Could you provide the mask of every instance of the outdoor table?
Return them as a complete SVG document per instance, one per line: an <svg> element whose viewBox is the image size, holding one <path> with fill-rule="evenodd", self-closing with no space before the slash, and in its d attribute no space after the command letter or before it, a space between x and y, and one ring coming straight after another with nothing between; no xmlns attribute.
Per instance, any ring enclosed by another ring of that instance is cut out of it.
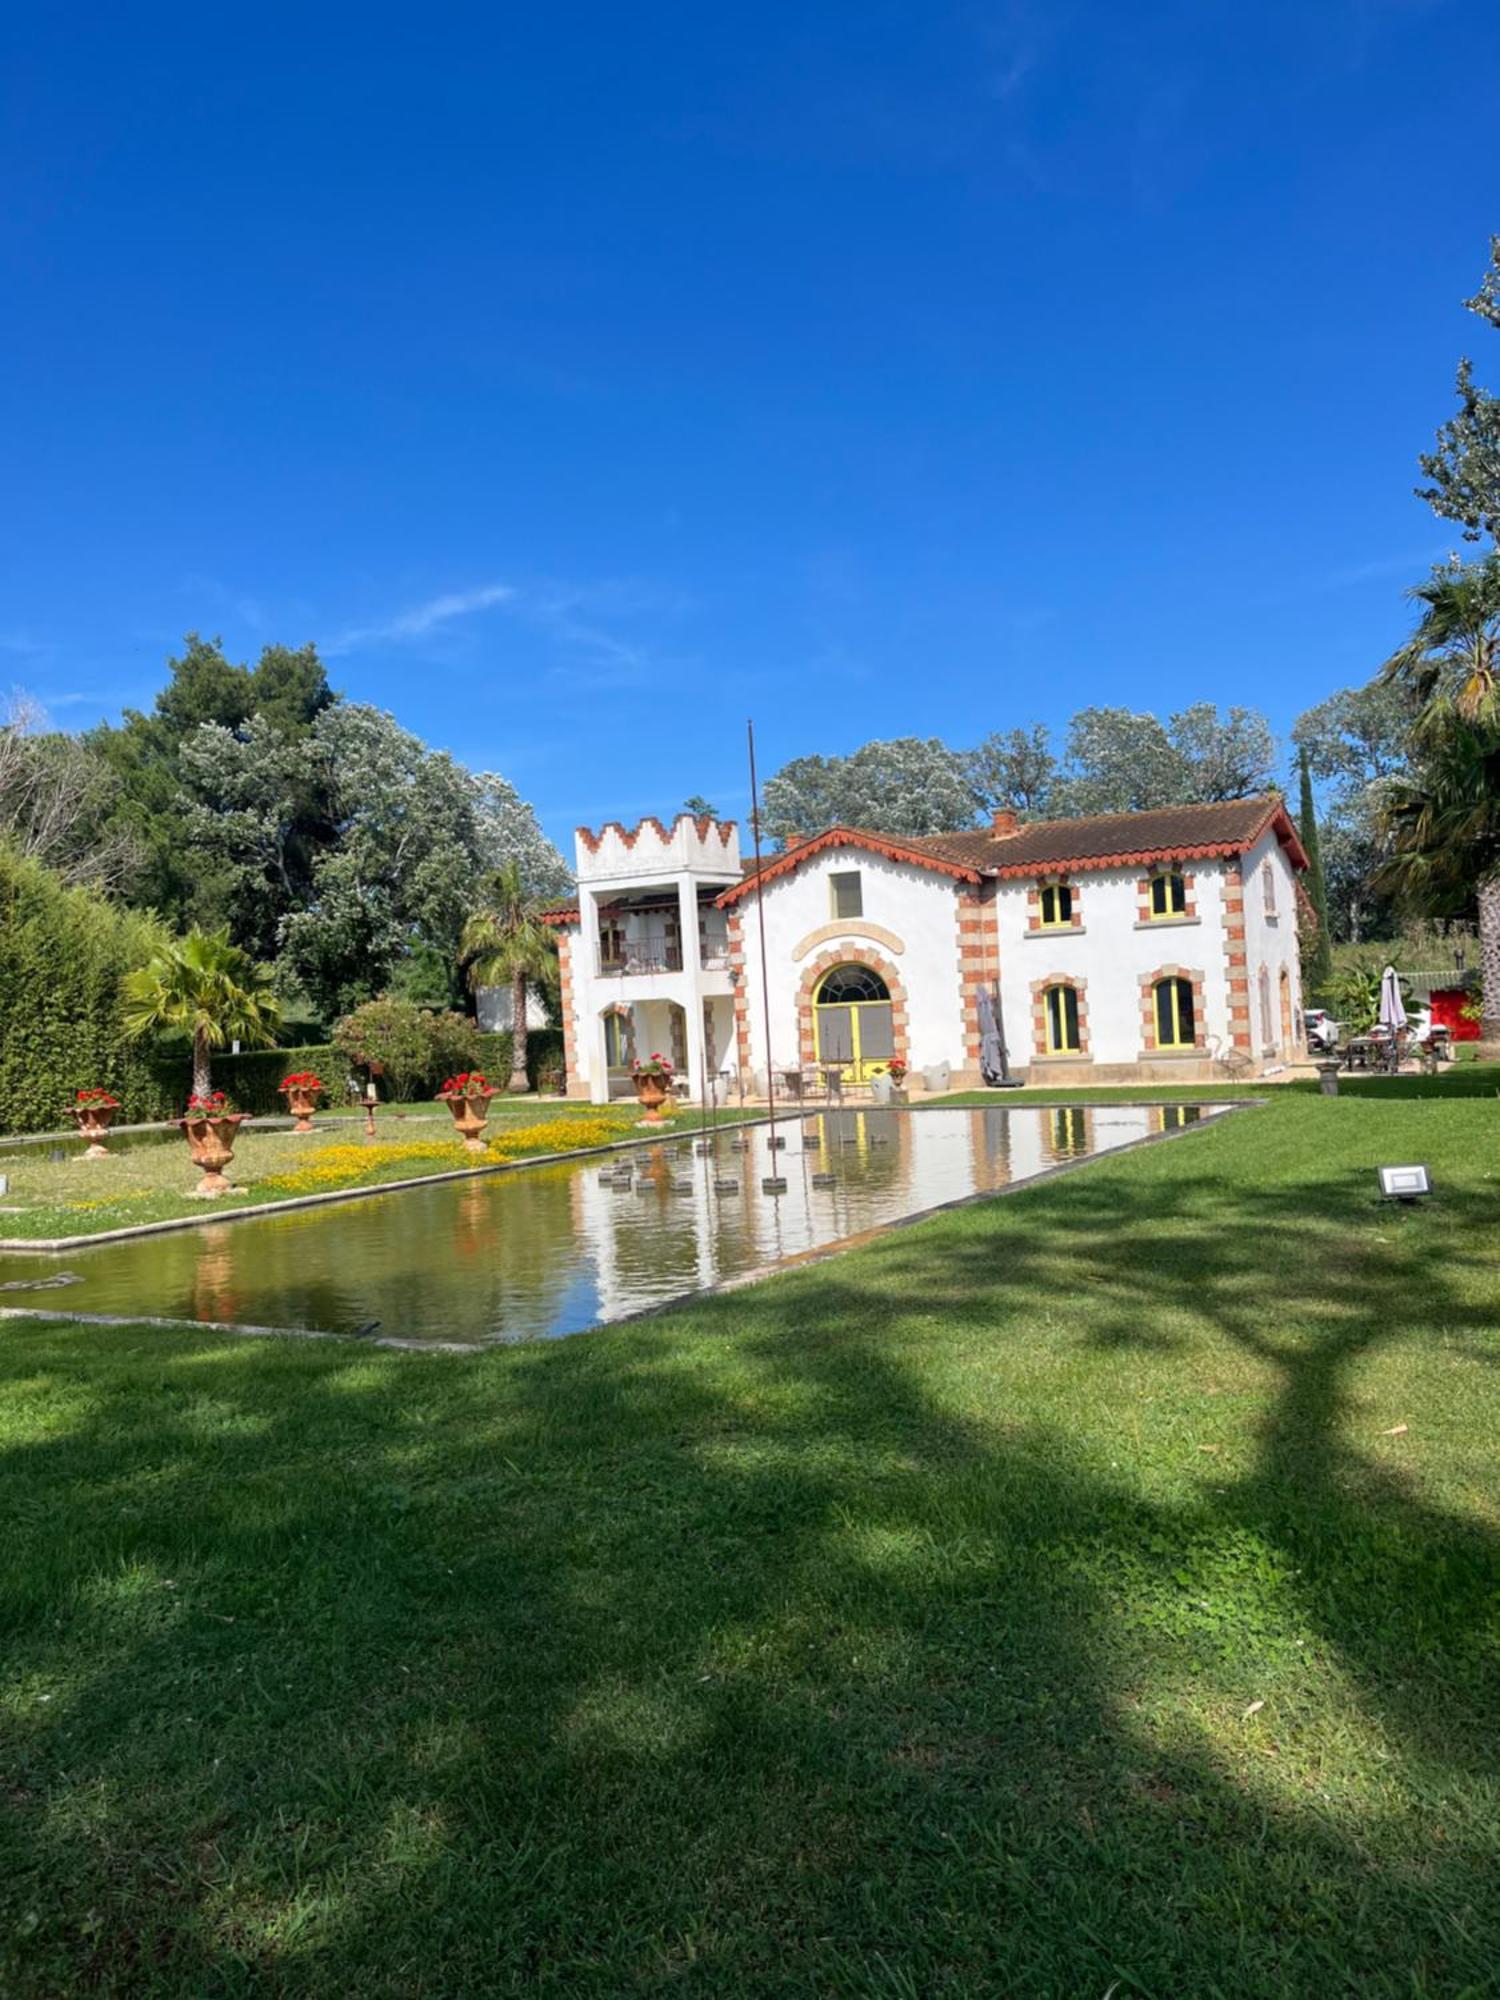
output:
<svg viewBox="0 0 1500 2000"><path fill-rule="evenodd" d="M784 1096L796 1101L802 1101L804 1094L803 1074L800 1068L784 1069L781 1073Z"/></svg>

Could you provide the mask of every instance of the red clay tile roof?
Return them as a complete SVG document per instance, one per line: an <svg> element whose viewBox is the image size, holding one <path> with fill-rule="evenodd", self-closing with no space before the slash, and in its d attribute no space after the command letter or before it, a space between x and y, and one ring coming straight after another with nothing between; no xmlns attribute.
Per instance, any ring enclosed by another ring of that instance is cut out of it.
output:
<svg viewBox="0 0 1500 2000"><path fill-rule="evenodd" d="M1013 876L1059 866L1083 870L1169 859L1207 858L1245 852L1273 827L1296 869L1306 868L1307 859L1281 796L1273 794L1229 801L1020 824L1013 834L997 836L987 829L922 837L910 844L944 859L960 860L1001 876Z"/></svg>
<svg viewBox="0 0 1500 2000"><path fill-rule="evenodd" d="M989 876L1016 877L1059 868L1077 872L1179 859L1225 857L1246 851L1273 828L1295 869L1306 868L1307 858L1281 796L1267 795L1238 800L1023 824L1006 836L983 828L921 837L895 837L839 826L764 859L762 877L768 882L792 871L817 852L835 845L860 846L889 858L973 881ZM746 866L744 880L716 899L722 905L738 900L755 881L754 862Z"/></svg>

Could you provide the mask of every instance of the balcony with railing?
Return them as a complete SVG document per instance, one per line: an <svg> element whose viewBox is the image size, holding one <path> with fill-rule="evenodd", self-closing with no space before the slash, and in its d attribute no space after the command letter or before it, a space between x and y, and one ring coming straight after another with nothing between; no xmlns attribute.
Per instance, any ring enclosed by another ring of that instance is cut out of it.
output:
<svg viewBox="0 0 1500 2000"><path fill-rule="evenodd" d="M601 938L598 949L598 972L603 977L680 972L684 968L680 942L676 937L649 936Z"/></svg>

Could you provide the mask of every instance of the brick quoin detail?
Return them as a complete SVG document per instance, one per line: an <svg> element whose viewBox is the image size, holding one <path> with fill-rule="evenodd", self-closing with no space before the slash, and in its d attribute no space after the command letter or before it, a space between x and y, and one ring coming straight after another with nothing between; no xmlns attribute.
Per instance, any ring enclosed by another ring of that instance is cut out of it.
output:
<svg viewBox="0 0 1500 2000"><path fill-rule="evenodd" d="M849 945L824 952L807 966L802 975L798 996L799 1061L804 1068L816 1062L814 1042L814 996L825 975L839 965L856 964L875 972L884 981L891 996L894 1054L904 1061L909 1061L907 1001L904 988L894 965L868 946Z"/></svg>
<svg viewBox="0 0 1500 2000"><path fill-rule="evenodd" d="M980 990L998 983L1000 967L995 909L996 884L987 882L975 887L959 887L956 899L956 924L960 1004L967 1068L977 1068L982 1058L978 1000Z"/></svg>
<svg viewBox="0 0 1500 2000"><path fill-rule="evenodd" d="M1185 905L1183 912L1173 914L1177 922L1198 916L1196 896L1197 878L1185 869L1165 866L1137 880L1138 904L1138 920L1142 922L1163 922L1169 919L1154 918L1151 903L1151 882L1157 874L1181 873L1184 883Z"/></svg>
<svg viewBox="0 0 1500 2000"><path fill-rule="evenodd" d="M1031 982L1031 1013L1034 1055L1044 1058L1052 1055L1075 1054L1081 1059L1090 1054L1086 981L1065 974L1055 974ZM1071 988L1077 995L1079 1046L1077 1051L1053 1051L1048 1047L1046 1008L1046 992L1053 987Z"/></svg>
<svg viewBox="0 0 1500 2000"><path fill-rule="evenodd" d="M1165 965L1139 977L1141 1020L1143 1038L1142 1047L1149 1051L1157 1050L1154 992L1154 985L1167 978L1182 978L1190 981L1193 997L1194 1027L1194 1046L1200 1050L1207 1047L1204 999L1204 974L1200 971L1175 965Z"/></svg>
<svg viewBox="0 0 1500 2000"><path fill-rule="evenodd" d="M1244 885L1241 864L1237 861L1227 864L1223 874L1221 891L1225 933L1225 965L1228 996L1230 1043L1233 1048L1248 1055L1252 1053L1251 1004L1244 908Z"/></svg>
<svg viewBox="0 0 1500 2000"><path fill-rule="evenodd" d="M573 938L568 930L560 928L557 939L559 957L560 999L564 1044L564 1087L579 1074L577 1056L577 1033L574 1009L574 994L571 963Z"/></svg>
<svg viewBox="0 0 1500 2000"><path fill-rule="evenodd" d="M1062 931L1081 928L1083 919L1081 894L1078 885L1065 876L1045 876L1027 889L1027 932L1038 932L1044 928L1041 918L1041 891L1045 886L1068 887L1072 893L1071 915L1068 925L1044 927L1050 931Z"/></svg>
<svg viewBox="0 0 1500 2000"><path fill-rule="evenodd" d="M746 989L747 981L744 948L742 914L736 906L727 911L729 962L734 985L733 1002L737 1066L742 1076L747 1076L752 1068L748 1001Z"/></svg>

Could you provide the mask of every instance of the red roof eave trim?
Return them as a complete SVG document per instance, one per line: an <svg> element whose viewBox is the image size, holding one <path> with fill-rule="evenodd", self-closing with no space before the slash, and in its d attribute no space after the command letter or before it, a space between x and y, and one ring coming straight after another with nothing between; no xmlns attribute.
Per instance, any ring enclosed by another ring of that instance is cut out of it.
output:
<svg viewBox="0 0 1500 2000"><path fill-rule="evenodd" d="M716 907L727 907L751 891L758 883L765 884L795 872L805 861L833 846L855 847L890 860L977 885L984 877L985 870L941 858L856 829L835 827L782 853L764 865L758 874L750 874L715 898Z"/></svg>

